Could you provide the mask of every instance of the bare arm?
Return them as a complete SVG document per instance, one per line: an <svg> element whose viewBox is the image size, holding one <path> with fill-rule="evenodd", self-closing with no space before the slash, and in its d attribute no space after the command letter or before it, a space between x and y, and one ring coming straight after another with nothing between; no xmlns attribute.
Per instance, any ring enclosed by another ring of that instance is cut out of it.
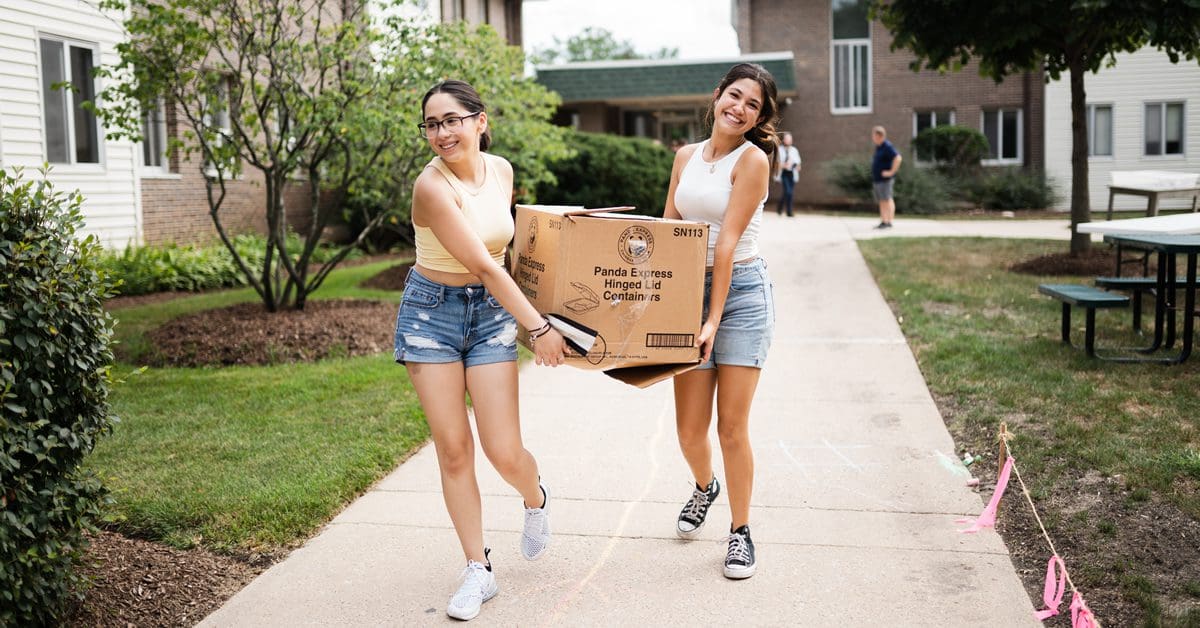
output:
<svg viewBox="0 0 1200 628"><path fill-rule="evenodd" d="M709 317L704 322L698 339L701 344L703 360L707 360L712 348L712 340L720 323L731 282L734 252L737 244L752 219L760 201L766 196L770 169L769 158L760 150L746 150L733 169L733 187L715 247L709 303Z"/></svg>
<svg viewBox="0 0 1200 628"><path fill-rule="evenodd" d="M689 160L694 152L698 148L699 144L694 144L685 146L676 152L673 164L668 193L665 204L664 213L664 218L673 219L682 219L674 203L674 197L682 170Z"/></svg>
<svg viewBox="0 0 1200 628"><path fill-rule="evenodd" d="M453 191L442 175L433 169L427 169L419 175L415 185L412 204L412 215L415 224L429 227L446 250L472 274L479 278L492 296L528 331L542 328L546 321L528 300L505 269L496 263L482 241L462 214ZM563 352L563 340L557 331L552 330L535 342L536 363L556 365ZM507 166L507 179L511 182L511 166Z"/></svg>
<svg viewBox="0 0 1200 628"><path fill-rule="evenodd" d="M900 166L902 161L902 157L898 154L893 158L891 169L887 171L880 173L885 177L890 178L895 176Z"/></svg>

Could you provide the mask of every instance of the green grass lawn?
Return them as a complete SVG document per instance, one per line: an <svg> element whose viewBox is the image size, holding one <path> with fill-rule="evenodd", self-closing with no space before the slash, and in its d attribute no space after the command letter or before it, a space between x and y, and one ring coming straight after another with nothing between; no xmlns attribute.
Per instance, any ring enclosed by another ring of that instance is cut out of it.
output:
<svg viewBox="0 0 1200 628"><path fill-rule="evenodd" d="M111 400L120 422L111 436L102 440L88 462L114 493L113 526L127 534L160 540L179 547L201 546L237 553L273 551L301 542L421 444L428 434L420 407L403 368L396 365L389 354L266 367L190 368L157 368L130 375L113 389ZM114 311L119 341L137 347L147 330L171 317L258 298L248 289L204 294ZM357 284L394 262L383 262L336 270L314 298L365 297L398 301L398 293L357 289ZM137 364L119 364L120 372L133 372Z"/></svg>
<svg viewBox="0 0 1200 628"><path fill-rule="evenodd" d="M1147 625L1199 625L1200 576L1193 570L1167 578L1137 545L1149 541L1146 522L1162 518L1191 528L1200 515L1200 359L1177 366L1121 364L1095 360L1059 342L1060 304L1036 293L1038 283L1089 283L1090 277L1037 277L1007 271L1012 264L1045 254L1066 252L1066 242L952 238L932 239L884 238L858 244L895 313L960 448L990 455L985 463L994 479L996 461L995 435L1002 420L1015 434L1013 448L1021 471L1051 531L1070 543L1071 555L1064 554L1078 585L1117 588L1128 603L1142 608ZM1144 344L1146 340L1131 334L1129 310L1098 310L1098 348ZM1010 488L1005 508L1027 510L1017 491ZM1072 321L1081 344L1084 317L1081 311ZM1152 326L1152 305L1148 306L1142 326ZM1177 541L1195 553L1193 539ZM1046 554L1037 568L1044 575ZM1162 534L1173 534L1173 528L1165 525Z"/></svg>

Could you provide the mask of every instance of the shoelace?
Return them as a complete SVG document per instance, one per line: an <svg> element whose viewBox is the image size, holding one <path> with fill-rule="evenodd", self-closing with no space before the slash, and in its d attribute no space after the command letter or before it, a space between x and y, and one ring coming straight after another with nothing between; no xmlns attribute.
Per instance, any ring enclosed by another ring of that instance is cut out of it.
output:
<svg viewBox="0 0 1200 628"><path fill-rule="evenodd" d="M467 598L478 598L482 600L483 594L483 588L482 581L483 575L486 571L486 566L480 563L474 561L470 561L461 574L459 579L462 583L458 591L454 597L457 600L462 596L465 589Z"/></svg>
<svg viewBox="0 0 1200 628"><path fill-rule="evenodd" d="M538 524L540 524L542 519L545 517L545 511L542 509L525 509L525 525L523 531L523 536L532 540L538 540L528 534L531 520L536 520ZM538 525L537 530L540 533L542 526Z"/></svg>
<svg viewBox="0 0 1200 628"><path fill-rule="evenodd" d="M747 565L750 563L749 547L745 535L736 533L728 536L723 540L729 543L728 551L726 561L727 563L735 561L735 560Z"/></svg>
<svg viewBox="0 0 1200 628"><path fill-rule="evenodd" d="M709 505L708 493L697 489L693 489L693 495L683 509L682 516L697 522L702 516L703 511L706 510Z"/></svg>

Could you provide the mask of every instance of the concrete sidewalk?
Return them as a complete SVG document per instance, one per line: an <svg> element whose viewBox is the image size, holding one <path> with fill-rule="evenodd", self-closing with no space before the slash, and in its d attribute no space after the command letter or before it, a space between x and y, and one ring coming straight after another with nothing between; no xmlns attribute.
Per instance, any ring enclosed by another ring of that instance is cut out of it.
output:
<svg viewBox="0 0 1200 628"><path fill-rule="evenodd" d="M531 564L517 550L522 520L521 500L477 453L487 543L501 589L476 621L484 625L640 625L959 626L963 625L1038 626L1033 608L995 531L960 535L955 518L979 515L984 500L964 484L969 474L961 463L907 344L853 242L857 219L821 216L784 218L768 213L763 230L763 251L776 287L777 331L750 420L757 465L751 523L758 552L758 574L747 581L728 581L721 574L729 512L725 494L719 498L700 540L685 543L674 536L675 517L691 491L689 474L675 441L671 387L667 382L641 391L592 372L525 366L521 376L524 433L550 491L554 544L548 556ZM464 560L441 499L434 448L428 445L342 513L315 538L263 574L202 623L207 626L400 626L453 623L444 613ZM892 233L915 230L916 223L901 219Z"/></svg>

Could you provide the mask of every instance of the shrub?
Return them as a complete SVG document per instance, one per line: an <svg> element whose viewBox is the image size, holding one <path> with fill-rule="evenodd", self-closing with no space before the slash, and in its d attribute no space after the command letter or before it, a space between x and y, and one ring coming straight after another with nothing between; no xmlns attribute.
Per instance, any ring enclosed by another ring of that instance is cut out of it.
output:
<svg viewBox="0 0 1200 628"><path fill-rule="evenodd" d="M578 152L575 157L553 163L550 167L558 185L544 184L538 187L537 198L542 204L581 205L587 207L602 207L618 205L634 205L638 214L662 216L674 157L669 150L646 139L572 131L567 135L568 144Z"/></svg>
<svg viewBox="0 0 1200 628"><path fill-rule="evenodd" d="M1008 210L1023 209L1042 209L1053 206L1057 200L1055 191L1050 178L1040 171L1030 171L1020 168L1006 168L1001 170L983 175L971 189L971 200L986 209Z"/></svg>
<svg viewBox="0 0 1200 628"><path fill-rule="evenodd" d="M909 167L901 169L896 178L894 191L898 213L911 214L933 214L951 211L955 207L950 192L950 182L942 175L932 170L924 168ZM841 156L823 164L823 173L827 182L848 196L866 203L874 203L873 184L869 162L864 158L852 156Z"/></svg>
<svg viewBox="0 0 1200 628"><path fill-rule="evenodd" d="M138 295L166 291L198 291L246 285L246 278L239 270L227 248L220 244L206 247L167 245L129 247L120 252L106 251L101 256L100 263L113 278L119 282L118 292L123 295ZM240 256L252 269L261 267L266 246L264 236L244 234L233 237L234 247ZM332 247L318 246L311 255L310 262L316 264L323 263L337 253ZM304 245L296 233L288 233L285 246L295 259ZM361 254L356 250L347 255L348 260Z"/></svg>
<svg viewBox="0 0 1200 628"><path fill-rule="evenodd" d="M108 402L112 357L110 349L112 322L101 306L112 285L98 264L99 244L93 235L79 241L74 235L82 223L79 195L56 194L46 180L22 183L19 172L12 176L0 170L0 479L0 625L51 625L61 618L70 594L83 579L72 570L86 544L83 531L93 529L107 493L93 474L81 470L82 459L92 450L98 437L110 431L114 420Z"/></svg>
<svg viewBox="0 0 1200 628"><path fill-rule="evenodd" d="M981 160L987 156L989 146L986 137L977 130L962 126L949 125L924 129L913 140L914 153L921 155L923 159L934 162L940 171L956 175L969 176L978 171Z"/></svg>

